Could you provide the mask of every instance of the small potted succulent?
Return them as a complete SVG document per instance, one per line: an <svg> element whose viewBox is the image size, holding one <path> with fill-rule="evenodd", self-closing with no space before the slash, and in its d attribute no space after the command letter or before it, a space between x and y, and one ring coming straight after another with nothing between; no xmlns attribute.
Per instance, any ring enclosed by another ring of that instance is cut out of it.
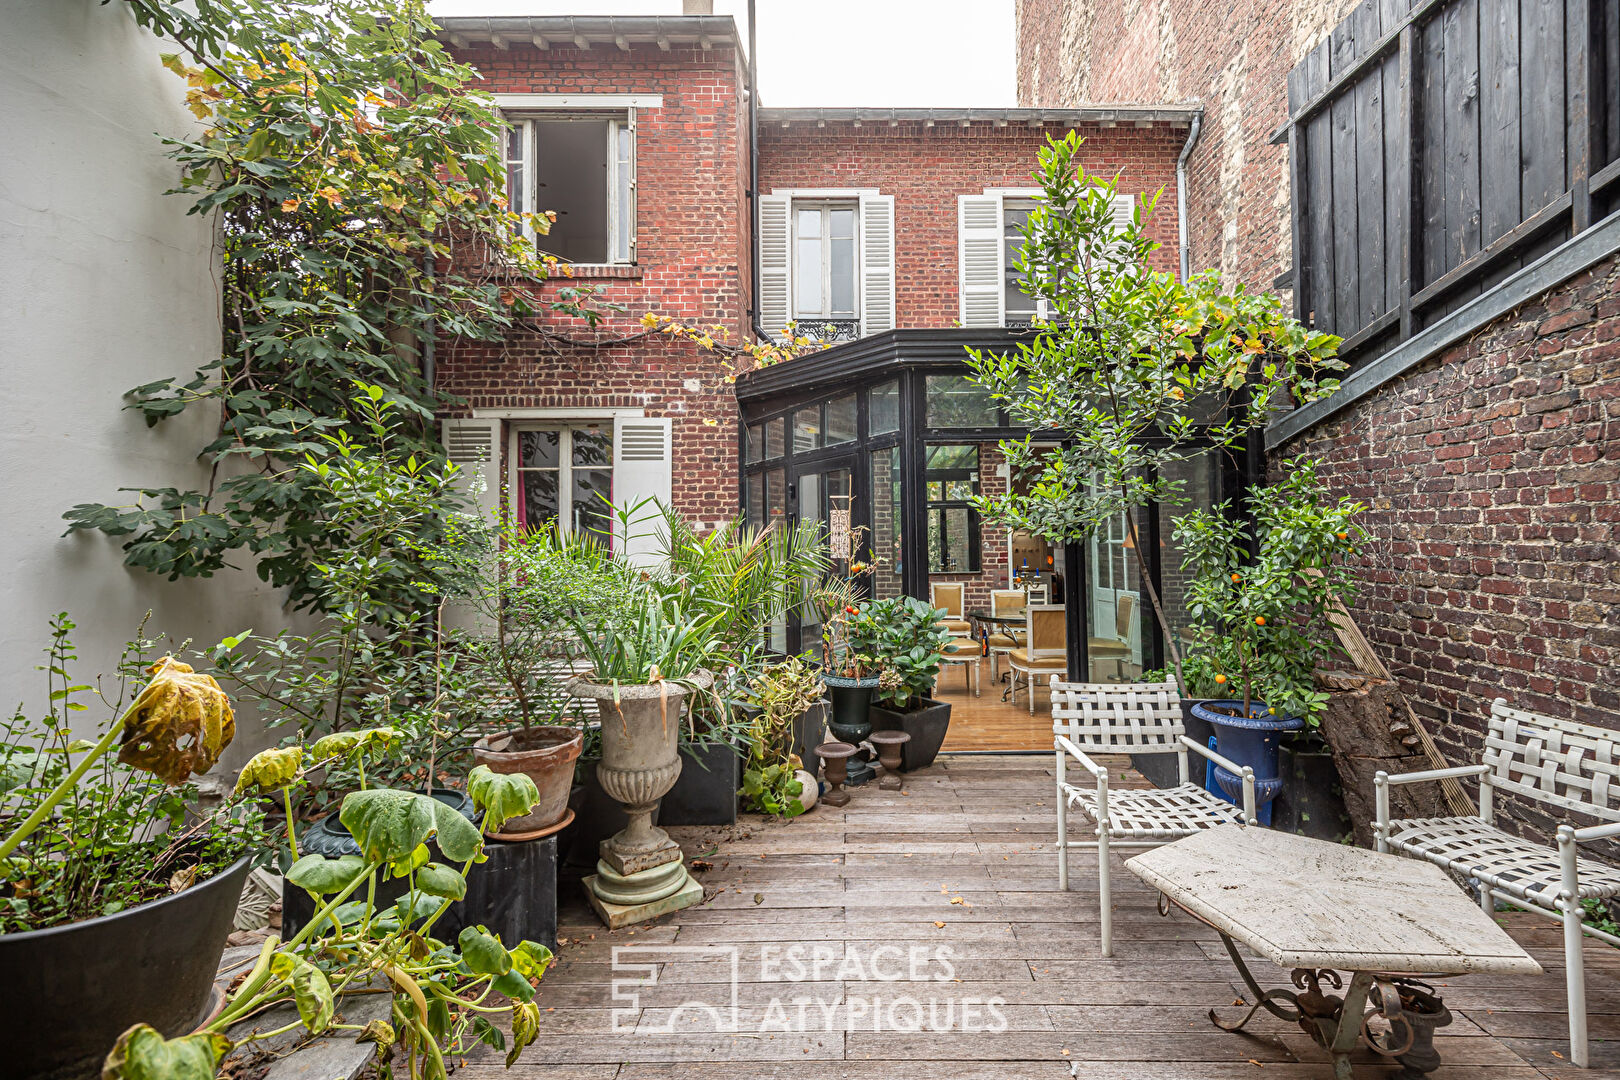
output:
<svg viewBox="0 0 1620 1080"><path fill-rule="evenodd" d="M952 705L929 698L940 671L942 651L952 638L943 625L944 612L917 598L901 596L867 602L856 617L853 634L858 652L871 657L881 667L882 675L870 712L875 730L901 730L911 737L902 749L901 770L911 771L932 765L946 736Z"/></svg>
<svg viewBox="0 0 1620 1080"><path fill-rule="evenodd" d="M1228 504L1184 514L1175 525L1175 540L1186 554L1182 566L1191 573L1187 595L1194 628L1182 667L1191 697L1208 699L1192 705L1193 715L1213 726L1221 755L1255 769L1262 822L1270 822L1270 804L1283 785L1278 756L1285 735L1295 732L1299 750L1309 749L1329 696L1315 681L1314 671L1337 647L1329 616L1337 601L1350 602L1358 584L1348 561L1362 532L1353 520L1363 507L1348 499L1332 500L1310 461L1300 461L1276 484L1254 489L1249 500L1252 524L1239 518ZM1237 791L1237 779L1217 768L1215 781L1230 796Z"/></svg>

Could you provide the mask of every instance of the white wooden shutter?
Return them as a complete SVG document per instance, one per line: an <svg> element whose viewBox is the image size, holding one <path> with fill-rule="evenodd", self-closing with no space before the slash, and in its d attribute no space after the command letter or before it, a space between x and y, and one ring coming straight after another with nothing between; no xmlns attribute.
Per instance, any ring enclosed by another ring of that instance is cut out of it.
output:
<svg viewBox="0 0 1620 1080"><path fill-rule="evenodd" d="M661 510L650 499L664 506L672 505L672 419L666 418L617 417L614 421L614 455L613 500L616 507L635 510L627 535L615 537L616 542L632 561L646 561L649 555L657 550L657 535Z"/></svg>
<svg viewBox="0 0 1620 1080"><path fill-rule="evenodd" d="M1135 202L1135 196L1128 194L1116 194L1112 208L1112 221L1115 232L1122 232L1132 224Z"/></svg>
<svg viewBox="0 0 1620 1080"><path fill-rule="evenodd" d="M959 272L960 322L968 327L1000 327L1004 322L1002 208L1001 196L958 196Z"/></svg>
<svg viewBox="0 0 1620 1080"><path fill-rule="evenodd" d="M480 419L446 419L443 423L442 434L449 461L458 467L456 482L461 491L470 491L477 487L475 504L484 521L493 526L501 489L499 444L501 424L500 420Z"/></svg>
<svg viewBox="0 0 1620 1080"><path fill-rule="evenodd" d="M895 204L893 195L863 195L860 200L859 222L860 234L862 336L885 332L894 328L896 320L895 307Z"/></svg>
<svg viewBox="0 0 1620 1080"><path fill-rule="evenodd" d="M757 300L759 323L776 341L784 337L784 328L791 318L791 199L786 196L762 196L758 198L757 242L759 253L759 296Z"/></svg>
<svg viewBox="0 0 1620 1080"><path fill-rule="evenodd" d="M494 529L501 491L501 456L500 451L501 421L488 419L447 419L443 421L442 434L449 461L458 467L455 483L460 490L473 493L476 511L485 525ZM479 610L464 603L446 603L443 615L445 629L458 629L486 635L495 633L495 623Z"/></svg>

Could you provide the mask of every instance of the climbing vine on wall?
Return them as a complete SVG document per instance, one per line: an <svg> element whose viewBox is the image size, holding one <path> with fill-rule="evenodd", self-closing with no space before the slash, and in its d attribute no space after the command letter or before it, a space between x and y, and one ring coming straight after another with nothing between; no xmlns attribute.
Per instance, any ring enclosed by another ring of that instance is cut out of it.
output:
<svg viewBox="0 0 1620 1080"><path fill-rule="evenodd" d="M506 205L500 122L492 98L471 85L478 75L440 48L420 0L331 0L297 5L263 0L197 0L183 7L163 0L121 0L141 24L182 47L162 62L179 77L199 130L164 142L182 174L175 196L190 199L190 212L218 219L223 261L223 331L220 356L194 371L134 388L127 400L152 426L199 406L218 409L219 429L199 453L213 468L207 486L131 488L123 505L81 504L66 513L72 531L95 530L123 539L126 563L174 578L211 575L241 556L251 556L264 580L289 588L296 603L318 606L316 565L344 533L330 527L322 497L301 462L331 453L327 436L341 430L363 454L371 431L353 412L356 383L383 387L402 421L394 451L429 461L442 459L432 413L440 405L423 363L435 335L491 340L547 311L596 325L600 314L588 288L563 287L545 302L509 283L553 277L560 269L531 239L548 231L548 216L512 214Z"/></svg>

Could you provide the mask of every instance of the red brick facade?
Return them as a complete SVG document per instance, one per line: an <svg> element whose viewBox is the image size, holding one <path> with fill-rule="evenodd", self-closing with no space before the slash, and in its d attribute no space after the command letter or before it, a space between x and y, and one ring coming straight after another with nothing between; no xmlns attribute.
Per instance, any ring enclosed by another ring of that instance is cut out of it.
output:
<svg viewBox="0 0 1620 1080"><path fill-rule="evenodd" d="M693 519L713 522L737 512L737 412L725 361L689 343L655 337L612 343L643 332L638 317L650 310L700 325L722 324L736 341L746 335L751 232L746 204L748 137L740 53L719 41L711 48L641 46L585 50L557 45L544 50L516 42L503 50L487 45L457 49L457 57L479 68L491 93L662 94L662 108L637 110L637 266L580 270L575 280L606 286L600 299L626 309L593 332L577 321L548 318L548 324L577 342L606 342L557 348L539 334L516 333L498 347L444 341L439 350L439 385L479 409L640 407L654 417L673 417L675 508ZM557 280L541 290L544 298L570 282Z"/></svg>
<svg viewBox="0 0 1620 1080"><path fill-rule="evenodd" d="M1335 488L1369 504L1366 524L1377 540L1368 558L1368 589L1357 605L1358 619L1433 727L1450 760L1475 760L1489 703L1499 695L1526 709L1614 727L1620 707L1620 261L1613 258L1381 389L1378 394L1303 436L1288 450L1324 459ZM1545 833L1548 822L1526 818L1526 824Z"/></svg>
<svg viewBox="0 0 1620 1080"><path fill-rule="evenodd" d="M1295 64L1355 7L1353 0L1240 0L1216 5L1188 0L1017 0L1017 80L1020 105L1062 107L1114 102L1198 103L1205 109L1199 142L1188 164L1188 220L1192 269L1215 268L1250 285L1266 285L1291 266L1287 148L1269 145L1270 137L1287 118L1286 76Z"/></svg>
<svg viewBox="0 0 1620 1080"><path fill-rule="evenodd" d="M829 189L877 188L879 194L896 196L896 325L901 328L943 327L958 323L957 195L982 195L987 188L1031 188L1038 152L1048 137L1059 138L1069 129L1053 122L1038 127L980 122L964 128L954 123L881 122L857 125L829 120L823 128L807 122L762 126L760 133L760 190L766 194L794 188ZM1077 129L1087 139L1080 159L1088 172L1119 179L1119 193L1149 197L1162 191L1149 232L1165 247L1156 253L1158 269L1174 269L1176 259L1175 158L1185 137L1185 129L1161 122L1146 128L1084 125Z"/></svg>

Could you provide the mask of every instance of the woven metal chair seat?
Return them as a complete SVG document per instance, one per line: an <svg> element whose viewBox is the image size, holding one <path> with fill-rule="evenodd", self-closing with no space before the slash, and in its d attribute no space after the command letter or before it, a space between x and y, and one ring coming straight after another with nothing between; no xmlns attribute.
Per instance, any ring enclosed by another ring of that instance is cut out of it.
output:
<svg viewBox="0 0 1620 1080"><path fill-rule="evenodd" d="M1510 835L1474 816L1391 821L1388 846L1434 863L1450 871L1473 877L1515 896L1555 910L1561 879L1558 850ZM1620 869L1593 859L1577 858L1580 897L1605 898L1620 896Z"/></svg>
<svg viewBox="0 0 1620 1080"><path fill-rule="evenodd" d="M1189 783L1166 789L1110 789L1108 793L1109 834L1116 838L1165 840L1181 838L1215 826L1242 822L1242 808L1226 802L1197 785ZM1096 788L1064 784L1068 805L1078 808L1094 821L1098 818Z"/></svg>

